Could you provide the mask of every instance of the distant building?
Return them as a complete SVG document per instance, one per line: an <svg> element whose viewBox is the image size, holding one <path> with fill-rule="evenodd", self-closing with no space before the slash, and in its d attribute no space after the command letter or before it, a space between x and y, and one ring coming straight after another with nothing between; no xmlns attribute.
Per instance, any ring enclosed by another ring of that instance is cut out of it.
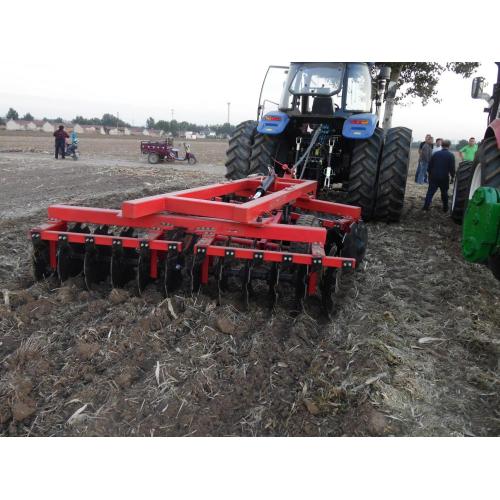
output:
<svg viewBox="0 0 500 500"><path fill-rule="evenodd" d="M23 121L19 120L9 119L6 123L6 130L10 131L14 131L25 130L25 126L21 123Z"/></svg>
<svg viewBox="0 0 500 500"><path fill-rule="evenodd" d="M76 123L77 124L73 124L73 127L72 127L75 132L79 134L82 134L86 132L85 128L81 125Z"/></svg>

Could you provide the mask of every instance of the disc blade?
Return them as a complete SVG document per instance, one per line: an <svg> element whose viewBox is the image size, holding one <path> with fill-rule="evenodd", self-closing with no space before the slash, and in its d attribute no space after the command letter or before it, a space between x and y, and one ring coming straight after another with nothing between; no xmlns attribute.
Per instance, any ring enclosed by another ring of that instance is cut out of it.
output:
<svg viewBox="0 0 500 500"><path fill-rule="evenodd" d="M150 256L149 251L144 251L139 254L138 261L136 268L136 289L139 296L143 293L148 283L151 281L150 276Z"/></svg>
<svg viewBox="0 0 500 500"><path fill-rule="evenodd" d="M278 263L272 263L270 268L268 282L269 285L268 298L270 309L274 309L277 303L278 299L278 287L280 272L280 268Z"/></svg>
<svg viewBox="0 0 500 500"><path fill-rule="evenodd" d="M182 267L178 252L176 250L175 252L169 251L165 260L164 265L164 269L162 287L163 292L164 296L168 296L172 293L181 288L183 279L182 274Z"/></svg>

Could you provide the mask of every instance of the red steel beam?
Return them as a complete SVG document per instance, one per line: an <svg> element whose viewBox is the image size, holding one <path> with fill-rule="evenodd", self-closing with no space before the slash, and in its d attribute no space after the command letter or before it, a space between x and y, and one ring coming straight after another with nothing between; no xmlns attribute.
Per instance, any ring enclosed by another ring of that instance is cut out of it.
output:
<svg viewBox="0 0 500 500"><path fill-rule="evenodd" d="M304 181L292 182L280 179L275 182L274 190L258 199L235 205L212 200L212 198L231 194L244 190L256 191L263 178L254 178L203 187L134 200L122 202L122 213L124 217L137 218L165 211L184 214L204 216L208 214L213 217L240 222L251 223L259 216L276 208L280 208L285 204L314 193L316 189L316 181Z"/></svg>
<svg viewBox="0 0 500 500"><path fill-rule="evenodd" d="M281 262L308 265L312 265L314 256L310 254L302 254L283 251L272 251L233 247L220 246L216 245L209 245L205 247L207 256L225 257L227 251L235 252L233 256L237 259L253 260L256 254L260 254L264 257L261 260L269 262L282 263ZM322 265L325 267L331 267L340 268L344 267L351 268L355 268L355 259L338 257L322 257ZM195 248L199 248L203 246L198 243ZM284 260L284 257L291 257L291 260Z"/></svg>
<svg viewBox="0 0 500 500"><path fill-rule="evenodd" d="M245 238L292 241L310 243L316 242L324 244L326 240L326 232L324 228L271 223L257 224L246 224L204 217L187 216L174 214L156 215L150 215L136 219L132 218L122 217L119 210L61 205L51 205L48 210L49 217L59 219L66 222L78 222L90 224L156 229L184 228L197 234L211 232L218 235L237 236Z"/></svg>
<svg viewBox="0 0 500 500"><path fill-rule="evenodd" d="M361 208L354 206L317 200L318 199L304 198L298 198L294 204L295 207L316 212L321 212L333 215L349 217L357 221L361 218Z"/></svg>
<svg viewBox="0 0 500 500"><path fill-rule="evenodd" d="M147 241L149 245L149 249L157 251L168 251L172 245L176 245L178 251L182 251L182 243L180 242L163 240L149 240L142 238L121 237L109 235L100 235L85 233L75 233L64 231L42 230L41 233L41 239L48 241L58 241L60 236L63 235L67 237L67 241L71 243L84 244L86 243L87 238L92 238L96 245L105 246L112 246L114 240L119 240L124 248L133 248L138 249L142 241Z"/></svg>

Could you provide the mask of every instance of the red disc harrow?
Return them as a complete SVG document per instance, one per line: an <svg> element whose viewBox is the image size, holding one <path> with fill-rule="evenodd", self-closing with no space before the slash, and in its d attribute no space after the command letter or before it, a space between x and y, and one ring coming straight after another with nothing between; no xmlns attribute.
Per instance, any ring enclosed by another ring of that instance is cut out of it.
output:
<svg viewBox="0 0 500 500"><path fill-rule="evenodd" d="M361 220L361 208L316 200L316 181L269 176L249 178L123 202L120 210L61 205L53 205L48 208L49 221L30 230L33 247L33 266L35 278L42 279L54 274L62 282L83 272L86 286L90 289L97 283L109 281L113 287L121 287L133 280L139 295L150 282L157 282L166 296L183 288L192 293L214 280L220 293L229 288L231 280L239 282L243 299L246 304L257 281L266 283L270 306L275 306L283 282L291 286L295 306L300 307L307 295L319 295L325 311L331 311L339 269L356 267L364 256L367 238L366 228Z"/></svg>

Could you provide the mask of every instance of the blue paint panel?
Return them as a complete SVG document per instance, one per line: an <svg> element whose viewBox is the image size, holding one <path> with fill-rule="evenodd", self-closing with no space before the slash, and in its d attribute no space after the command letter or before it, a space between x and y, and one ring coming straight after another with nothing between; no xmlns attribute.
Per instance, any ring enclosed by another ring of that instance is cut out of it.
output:
<svg viewBox="0 0 500 500"><path fill-rule="evenodd" d="M345 138L352 139L365 139L371 137L373 134L377 125L378 118L375 114L367 113L357 114L352 115L344 122L342 134ZM360 121L367 121L367 123L355 123Z"/></svg>
<svg viewBox="0 0 500 500"><path fill-rule="evenodd" d="M271 135L276 135L280 134L284 131L288 124L290 119L287 114L279 111L273 111L266 114L259 122L257 127L257 131L262 134Z"/></svg>

